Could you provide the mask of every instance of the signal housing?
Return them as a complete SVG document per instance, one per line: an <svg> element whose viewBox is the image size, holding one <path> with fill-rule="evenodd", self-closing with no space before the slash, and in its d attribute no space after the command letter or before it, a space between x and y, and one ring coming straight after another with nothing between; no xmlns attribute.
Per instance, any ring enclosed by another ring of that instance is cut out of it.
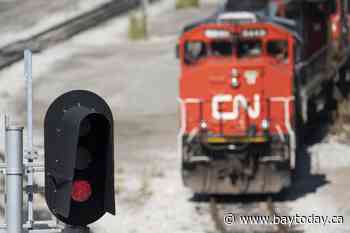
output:
<svg viewBox="0 0 350 233"><path fill-rule="evenodd" d="M97 220L107 212L115 214L114 169L114 157L113 118L111 110L105 101L97 95L89 91L81 90L71 91L58 97L50 106L45 117L44 129L45 155L45 195L47 204L52 213L60 220L67 224L77 226L85 226Z"/></svg>

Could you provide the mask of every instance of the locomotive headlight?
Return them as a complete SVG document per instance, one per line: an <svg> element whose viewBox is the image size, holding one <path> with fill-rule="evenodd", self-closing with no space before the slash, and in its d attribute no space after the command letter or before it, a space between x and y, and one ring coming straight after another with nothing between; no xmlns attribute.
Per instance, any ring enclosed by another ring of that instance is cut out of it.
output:
<svg viewBox="0 0 350 233"><path fill-rule="evenodd" d="M207 123L205 121L201 121L200 126L200 127L202 130L206 130L208 127Z"/></svg>
<svg viewBox="0 0 350 233"><path fill-rule="evenodd" d="M231 81L231 83L232 87L236 88L239 87L239 82L237 77L233 77Z"/></svg>
<svg viewBox="0 0 350 233"><path fill-rule="evenodd" d="M265 130L269 129L270 125L269 121L267 119L263 119L265 120L262 120L261 125L262 129Z"/></svg>
<svg viewBox="0 0 350 233"><path fill-rule="evenodd" d="M231 72L232 77L238 77L239 75L239 73L237 69L233 68Z"/></svg>
<svg viewBox="0 0 350 233"><path fill-rule="evenodd" d="M254 85L256 83L256 79L257 79L259 75L259 71L255 70L248 70L244 72L244 76L247 82L247 84L252 85Z"/></svg>
<svg viewBox="0 0 350 233"><path fill-rule="evenodd" d="M337 28L338 30L337 26L337 25L338 24L334 23L332 25L332 30L334 33L337 32Z"/></svg>

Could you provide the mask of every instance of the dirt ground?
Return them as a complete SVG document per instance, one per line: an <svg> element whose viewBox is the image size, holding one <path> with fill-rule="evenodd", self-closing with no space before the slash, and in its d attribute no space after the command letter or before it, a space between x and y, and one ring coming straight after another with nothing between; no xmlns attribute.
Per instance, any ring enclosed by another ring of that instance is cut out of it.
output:
<svg viewBox="0 0 350 233"><path fill-rule="evenodd" d="M190 9L174 11L174 1L166 1L152 7L150 20L151 26L151 37L148 41L132 42L126 40L127 18L117 19L103 26L81 34L64 43L35 56L33 62L34 69L35 121L35 146L42 150L43 124L44 115L50 103L59 95L69 90L78 89L86 89L94 91L106 99L113 111L115 119L116 149L116 160L117 216L112 216L108 214L91 226L92 232L159 233L167 232L178 233L203 233L216 232L208 210L208 203L191 202L192 193L183 187L180 175L180 157L176 154L178 125L177 114L177 105L179 66L175 56L175 44L182 26L215 13L216 4L203 3L200 9ZM332 137L328 136L307 148L303 169L294 189L288 193L286 200L277 204L283 213L290 215L297 213L301 215L341 215L345 217L345 224L324 226L314 225L296 226L306 233L321 233L326 232L343 233L350 231L350 206L349 202L350 146L339 142ZM10 113L13 122L25 124L25 110L23 70L23 63L18 63L0 72L0 111ZM242 232L259 232L260 227L234 226ZM232 204L232 209L243 209L242 204Z"/></svg>

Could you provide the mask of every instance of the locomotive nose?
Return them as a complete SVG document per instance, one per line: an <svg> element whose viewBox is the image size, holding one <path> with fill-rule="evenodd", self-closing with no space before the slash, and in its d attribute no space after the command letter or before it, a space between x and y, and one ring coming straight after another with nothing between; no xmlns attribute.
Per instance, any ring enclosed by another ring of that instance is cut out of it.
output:
<svg viewBox="0 0 350 233"><path fill-rule="evenodd" d="M264 75L263 68L249 64L236 63L226 67L226 76L214 75L219 73L223 74L223 67L219 67L217 70L213 69L209 72L212 72L209 78L209 88L213 94L210 101L211 119L208 129L222 135L237 135L246 136L252 132L248 129L255 129L254 131L256 135L263 135L269 128L269 123L268 118L266 115L266 108L264 93Z"/></svg>

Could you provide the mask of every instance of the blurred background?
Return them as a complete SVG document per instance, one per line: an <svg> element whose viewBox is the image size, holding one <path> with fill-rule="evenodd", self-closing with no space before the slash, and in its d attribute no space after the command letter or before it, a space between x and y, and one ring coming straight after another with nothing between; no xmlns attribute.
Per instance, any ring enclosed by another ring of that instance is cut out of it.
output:
<svg viewBox="0 0 350 233"><path fill-rule="evenodd" d="M41 155L43 152L43 121L47 108L56 97L70 90L83 89L94 91L105 99L111 107L115 118L116 182L116 216L106 215L90 227L93 232L156 233L181 233L185 232L198 233L210 233L219 232L210 214L210 208L207 202L193 201L191 192L183 187L180 171L181 158L176 154L178 129L177 108L179 65L175 55L175 46L182 29L185 25L213 15L224 2L219 0L155 0L143 5L140 1L74 0L47 1L43 0L9 0L0 2L0 32L2 36L0 42L0 112L8 114L12 123L26 125L26 111L24 65L21 56L24 47L32 48L35 53L33 59L34 115L34 145ZM350 146L348 142L350 135L350 108L348 103L343 103L340 109L340 115L334 126L308 147L304 175L298 181L294 190L288 194L288 198L277 204L282 215L292 215L296 213L302 215L341 215L345 217L345 224L324 226L316 225L297 226L297 231L306 233L321 232L349 232L350 200L349 184ZM46 220L49 216L42 193L35 196L35 217ZM248 203L231 203L230 208L238 213L257 214L255 206ZM238 226L231 232L275 232L273 228ZM43 184L43 176L37 174L36 179L37 184ZM3 217L4 203L1 196L0 208ZM84 15L78 22L75 17Z"/></svg>

